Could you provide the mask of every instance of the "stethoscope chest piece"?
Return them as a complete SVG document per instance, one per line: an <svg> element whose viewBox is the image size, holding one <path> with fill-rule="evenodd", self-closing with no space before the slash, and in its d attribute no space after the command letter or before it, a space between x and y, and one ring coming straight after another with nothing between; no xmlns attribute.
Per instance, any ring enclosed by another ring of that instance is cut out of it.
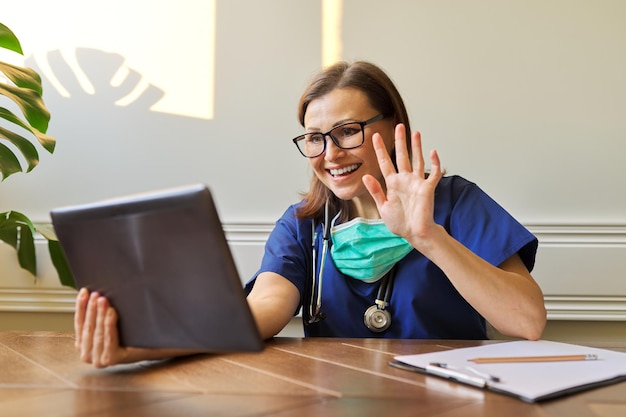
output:
<svg viewBox="0 0 626 417"><path fill-rule="evenodd" d="M394 279L395 277L396 267L394 266L382 279L374 305L370 306L364 313L364 323L369 330L373 332L383 332L389 328L391 324L391 313L386 308L390 302Z"/></svg>
<svg viewBox="0 0 626 417"><path fill-rule="evenodd" d="M386 310L381 308L378 304L376 304L369 307L366 311L364 315L364 323L369 330L373 332L382 332L386 330L391 324L391 317L390 313Z"/></svg>

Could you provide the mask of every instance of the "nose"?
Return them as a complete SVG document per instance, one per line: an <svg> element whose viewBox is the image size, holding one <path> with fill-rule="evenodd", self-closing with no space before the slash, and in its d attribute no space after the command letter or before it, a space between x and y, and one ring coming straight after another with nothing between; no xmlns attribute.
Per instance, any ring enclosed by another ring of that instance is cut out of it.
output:
<svg viewBox="0 0 626 417"><path fill-rule="evenodd" d="M330 161L336 160L336 159L344 154L344 150L340 148L335 144L330 135L325 135L326 146L324 159Z"/></svg>

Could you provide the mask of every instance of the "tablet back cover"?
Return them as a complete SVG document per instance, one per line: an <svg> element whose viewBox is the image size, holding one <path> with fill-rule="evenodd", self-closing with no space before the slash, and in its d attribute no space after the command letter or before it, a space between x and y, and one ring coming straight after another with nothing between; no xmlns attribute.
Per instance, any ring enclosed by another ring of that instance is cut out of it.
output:
<svg viewBox="0 0 626 417"><path fill-rule="evenodd" d="M198 349L214 352L233 351L256 351L262 349L263 344L246 301L241 282L209 189L203 185L193 185L114 199L91 204L61 208L51 211L53 224L78 288L83 287L102 293L119 312L120 341L123 345L140 347Z"/></svg>

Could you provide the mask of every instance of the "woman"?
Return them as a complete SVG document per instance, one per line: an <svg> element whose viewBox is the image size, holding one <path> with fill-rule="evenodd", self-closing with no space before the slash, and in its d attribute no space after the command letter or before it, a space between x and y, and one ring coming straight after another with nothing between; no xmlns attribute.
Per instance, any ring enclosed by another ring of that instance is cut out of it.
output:
<svg viewBox="0 0 626 417"><path fill-rule="evenodd" d="M546 316L542 292L530 274L537 249L537 239L475 185L460 177L443 177L437 151L430 152L430 172L426 175L419 131L409 136L409 121L403 102L391 80L377 66L364 62L336 64L322 71L311 82L300 100L299 119L306 132L293 140L311 165L314 174L310 190L301 202L289 208L277 223L266 244L265 254L259 271L246 286L249 304L262 336L268 339L278 333L302 307L305 336L486 339L486 320L505 335L538 340L545 326ZM100 366L179 354L175 351L123 348L118 345L115 312L104 297L81 290L77 298L75 321L78 348L84 361Z"/></svg>

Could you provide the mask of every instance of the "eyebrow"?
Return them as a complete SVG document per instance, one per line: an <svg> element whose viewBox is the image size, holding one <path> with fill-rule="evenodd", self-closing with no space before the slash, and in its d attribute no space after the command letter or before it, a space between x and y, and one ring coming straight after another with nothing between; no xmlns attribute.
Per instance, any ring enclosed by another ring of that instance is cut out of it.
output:
<svg viewBox="0 0 626 417"><path fill-rule="evenodd" d="M354 118L346 118L348 119L343 119L338 121L333 124L330 130L334 129L334 128L347 123L353 123L358 121ZM319 128L309 128L311 129L306 129L307 133L321 133L321 129Z"/></svg>

